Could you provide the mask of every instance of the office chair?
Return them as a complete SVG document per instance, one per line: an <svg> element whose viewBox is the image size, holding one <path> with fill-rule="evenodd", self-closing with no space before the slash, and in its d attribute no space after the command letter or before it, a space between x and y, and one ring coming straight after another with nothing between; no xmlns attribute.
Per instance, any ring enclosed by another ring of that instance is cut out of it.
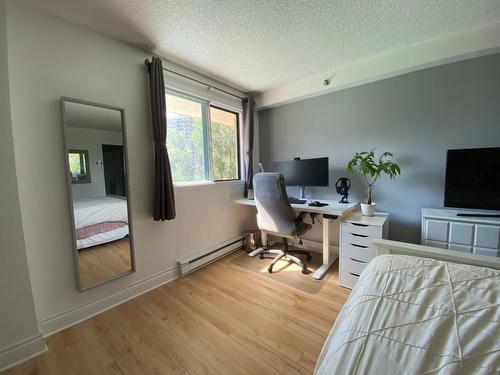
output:
<svg viewBox="0 0 500 375"><path fill-rule="evenodd" d="M302 273L308 273L307 266L296 255L306 255L309 262L311 258L310 252L299 250L289 250L288 245L288 239L300 239L305 232L312 228L312 225L303 222L301 215L297 217L288 199L283 175L276 173L259 173L254 176L253 181L254 196L257 209L257 222L259 229L266 232L283 238L283 244L281 250L271 249L263 250L259 255L262 259L265 254L275 254L276 256L267 269L272 274L273 267L279 260L285 257L298 265L302 268Z"/></svg>

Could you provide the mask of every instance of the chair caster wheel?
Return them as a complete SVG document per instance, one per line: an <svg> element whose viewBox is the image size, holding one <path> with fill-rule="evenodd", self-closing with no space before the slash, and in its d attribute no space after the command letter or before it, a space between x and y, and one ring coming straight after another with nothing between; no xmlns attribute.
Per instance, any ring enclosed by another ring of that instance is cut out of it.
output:
<svg viewBox="0 0 500 375"><path fill-rule="evenodd" d="M267 269L269 273L272 273L272 267L268 267L268 269Z"/></svg>
<svg viewBox="0 0 500 375"><path fill-rule="evenodd" d="M263 253L259 253L259 257L260 259L264 259L264 254Z"/></svg>
<svg viewBox="0 0 500 375"><path fill-rule="evenodd" d="M307 274L309 272L307 268L305 266L303 269L302 267L302 272L303 274Z"/></svg>

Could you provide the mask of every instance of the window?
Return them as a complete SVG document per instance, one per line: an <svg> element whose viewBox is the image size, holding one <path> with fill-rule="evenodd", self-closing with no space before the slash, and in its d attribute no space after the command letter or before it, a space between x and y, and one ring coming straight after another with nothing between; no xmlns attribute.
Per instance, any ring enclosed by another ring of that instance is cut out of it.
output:
<svg viewBox="0 0 500 375"><path fill-rule="evenodd" d="M184 95L168 92L166 96L167 114L167 144L174 182L213 181L223 181L240 179L239 149L239 113L211 105L206 101Z"/></svg>
<svg viewBox="0 0 500 375"><path fill-rule="evenodd" d="M69 166L73 185L74 184L85 183L91 183L89 164L88 150L69 150L68 156L69 160Z"/></svg>
<svg viewBox="0 0 500 375"><path fill-rule="evenodd" d="M229 111L218 107L211 106L210 111L211 129L210 133L211 137L212 163L212 173L214 181L231 180L239 179L239 140L239 117L238 113Z"/></svg>

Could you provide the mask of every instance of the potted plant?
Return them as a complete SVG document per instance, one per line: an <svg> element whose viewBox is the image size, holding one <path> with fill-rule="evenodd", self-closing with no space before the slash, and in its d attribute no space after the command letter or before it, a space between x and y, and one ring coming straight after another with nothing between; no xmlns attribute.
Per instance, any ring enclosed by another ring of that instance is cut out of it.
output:
<svg viewBox="0 0 500 375"><path fill-rule="evenodd" d="M357 172L363 176L367 185L368 194L366 203L361 203L362 214L366 216L373 216L375 212L375 203L372 202L372 192L374 185L381 175L384 174L388 175L391 179L395 179L395 177L401 173L399 165L389 160L396 156L390 152L383 152L377 159L375 156L375 148L370 151L360 152L356 152L353 158L347 163L347 170L350 172Z"/></svg>

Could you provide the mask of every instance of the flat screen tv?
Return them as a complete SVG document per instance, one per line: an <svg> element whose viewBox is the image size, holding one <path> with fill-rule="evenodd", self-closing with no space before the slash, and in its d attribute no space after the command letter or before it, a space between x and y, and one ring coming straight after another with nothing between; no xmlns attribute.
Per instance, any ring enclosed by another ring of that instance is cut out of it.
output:
<svg viewBox="0 0 500 375"><path fill-rule="evenodd" d="M494 210L500 210L500 147L494 148L460 149L447 151L444 207L466 208Z"/></svg>

